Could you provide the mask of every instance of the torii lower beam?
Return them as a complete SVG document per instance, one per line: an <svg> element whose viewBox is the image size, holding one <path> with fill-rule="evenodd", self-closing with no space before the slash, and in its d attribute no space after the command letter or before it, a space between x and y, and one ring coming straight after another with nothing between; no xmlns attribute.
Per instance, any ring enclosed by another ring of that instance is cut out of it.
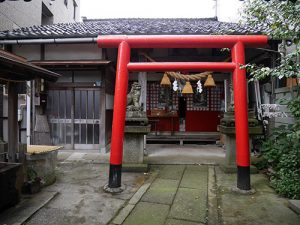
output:
<svg viewBox="0 0 300 225"><path fill-rule="evenodd" d="M187 71L191 70L206 71L220 71L233 73L234 102L235 102L236 140L237 157L236 161L237 165L237 188L243 190L251 190L250 177L250 159L248 125L247 88L246 74L245 70L239 67L245 63L245 47L262 47L266 45L268 40L267 36L263 35L253 35L249 36L245 35L186 35L133 35L129 36L119 35L109 35L107 36L98 36L97 44L101 48L118 48L118 55L115 88L114 105L112 134L110 160L110 166L108 187L111 189L119 189L121 186L121 176L123 152L124 131L126 110L126 101L128 81L128 73L131 71L174 71L182 70ZM232 62L185 62L145 63L130 63L130 52L131 48L230 48L232 55Z"/></svg>

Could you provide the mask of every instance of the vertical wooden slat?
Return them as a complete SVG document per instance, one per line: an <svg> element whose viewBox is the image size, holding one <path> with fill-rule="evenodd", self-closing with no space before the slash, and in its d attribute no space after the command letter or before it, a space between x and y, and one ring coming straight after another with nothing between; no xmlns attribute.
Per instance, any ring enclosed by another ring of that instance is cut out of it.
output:
<svg viewBox="0 0 300 225"><path fill-rule="evenodd" d="M3 117L2 119L3 115L3 86L1 83L0 88L0 141L3 141Z"/></svg>
<svg viewBox="0 0 300 225"><path fill-rule="evenodd" d="M18 123L17 119L18 99L18 91L17 84L13 82L9 82L8 85L8 161L11 162L16 162L16 154L18 146Z"/></svg>
<svg viewBox="0 0 300 225"><path fill-rule="evenodd" d="M101 153L106 153L106 131L106 100L105 85L103 89L102 87L101 89L99 98L100 100L98 107L100 107L99 114L100 112L99 119L100 120L99 127L99 144Z"/></svg>
<svg viewBox="0 0 300 225"><path fill-rule="evenodd" d="M93 129L92 136L93 134L92 140L92 144L95 144L94 136L95 128L95 92L97 91L93 90L92 93L92 117L93 121L92 128L93 126L92 131Z"/></svg>
<svg viewBox="0 0 300 225"><path fill-rule="evenodd" d="M85 134L86 132L86 139L85 144L88 144L88 125L87 121L88 117L88 89L86 92L86 102L85 106L86 110L85 109L86 113L86 122L85 123L86 129Z"/></svg>
<svg viewBox="0 0 300 225"><path fill-rule="evenodd" d="M79 144L82 144L81 137L81 120L82 122L81 117L81 103L82 105L81 98L81 92L83 92L79 90L79 110L80 108L79 113L79 120L80 122L78 126L79 126Z"/></svg>
<svg viewBox="0 0 300 225"><path fill-rule="evenodd" d="M75 90L76 89L72 88L71 93L71 141L72 149L74 149L74 142L75 136L74 138L75 132L74 132L75 130L74 124L75 112Z"/></svg>

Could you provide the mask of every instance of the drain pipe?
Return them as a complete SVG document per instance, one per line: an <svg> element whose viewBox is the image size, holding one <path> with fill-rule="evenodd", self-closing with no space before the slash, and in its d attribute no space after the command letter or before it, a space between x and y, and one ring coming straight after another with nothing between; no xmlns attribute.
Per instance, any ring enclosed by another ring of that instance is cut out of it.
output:
<svg viewBox="0 0 300 225"><path fill-rule="evenodd" d="M27 87L26 104L26 128L27 146L31 144L31 81L27 81Z"/></svg>
<svg viewBox="0 0 300 225"><path fill-rule="evenodd" d="M89 38L61 38L43 39L33 39L9 40L0 40L0 44L20 45L31 44L54 44L73 43L96 43L97 39L97 37L93 37Z"/></svg>

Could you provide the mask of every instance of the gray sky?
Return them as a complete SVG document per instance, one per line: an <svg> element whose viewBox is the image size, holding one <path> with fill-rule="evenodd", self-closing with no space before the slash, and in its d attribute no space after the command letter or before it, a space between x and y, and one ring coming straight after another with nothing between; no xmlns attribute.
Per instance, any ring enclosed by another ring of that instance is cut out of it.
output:
<svg viewBox="0 0 300 225"><path fill-rule="evenodd" d="M197 18L215 17L215 0L80 0L81 7L81 16L85 16L90 19L97 18L192 18L199 17ZM231 1L233 0L226 0Z"/></svg>

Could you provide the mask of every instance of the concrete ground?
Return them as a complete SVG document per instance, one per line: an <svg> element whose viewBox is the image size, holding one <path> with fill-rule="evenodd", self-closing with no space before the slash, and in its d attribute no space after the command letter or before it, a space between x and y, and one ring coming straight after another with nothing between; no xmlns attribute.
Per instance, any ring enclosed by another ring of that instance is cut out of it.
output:
<svg viewBox="0 0 300 225"><path fill-rule="evenodd" d="M210 164L219 164L224 161L225 155L224 149L218 146L209 144L210 145L192 144L186 144L182 146L175 144L147 144L147 148L148 157L146 157L146 161L150 164Z"/></svg>
<svg viewBox="0 0 300 225"><path fill-rule="evenodd" d="M216 145L186 144L182 146L178 144L147 144L146 151L149 154L145 157L145 161L150 164L219 164L224 161L225 155L224 149ZM61 150L59 153L59 160L74 161L82 161L96 163L109 163L109 153L103 154L96 151L92 151L80 150Z"/></svg>
<svg viewBox="0 0 300 225"><path fill-rule="evenodd" d="M123 173L122 182L125 186L125 191L119 194L112 195L104 192L101 188L108 182L108 164L98 162L107 162L108 158L95 152L80 152L60 151L59 156L59 163L57 169L57 183L43 189L40 193L30 196L25 196L20 204L0 214L0 225L20 224L35 225L49 224L54 225L80 224L139 225L226 225L254 225L258 224L271 225L300 225L300 217L288 207L287 199L278 197L268 185L268 181L264 175L260 174L251 175L252 187L256 189L256 193L252 195L242 195L231 192L231 187L236 186L236 175L223 173L216 164L224 153L222 149L212 148L211 153L217 156L209 158L208 165L202 165L201 156L196 154L197 151L189 146L182 148L171 146L164 146L167 151L174 149L169 160L164 154L155 148L149 152L149 156L162 155L162 164L174 163L182 157L188 165L152 165L149 173ZM201 151L204 159L210 148ZM186 151L185 156L190 154L190 159L182 156L182 151Z"/></svg>
<svg viewBox="0 0 300 225"><path fill-rule="evenodd" d="M112 195L104 192L102 188L108 181L108 164L97 164L81 161L68 161L64 160L57 165L57 180L53 185L43 188L41 193L30 196L24 196L20 204L4 213L0 217L0 225L18 224L37 225L57 225L96 224L103 225L107 224L118 211L132 196L144 182L148 175L141 173L123 173L122 182L126 188L125 191L117 195ZM34 201L35 197L41 200ZM45 203L41 206L41 201ZM53 198L48 197L53 195ZM34 216L30 214L35 213Z"/></svg>
<svg viewBox="0 0 300 225"><path fill-rule="evenodd" d="M102 188L108 182L108 166L100 164L75 163L70 163L66 163L60 164L58 173L58 181L53 185L45 189L48 191L58 191L59 195L48 204L29 220L28 225L58 224L62 225L66 224L106 224L119 209L138 189L141 184L144 183L145 176L144 174L124 173L123 179L123 183L126 187L125 191L118 195L113 195L105 193Z"/></svg>

